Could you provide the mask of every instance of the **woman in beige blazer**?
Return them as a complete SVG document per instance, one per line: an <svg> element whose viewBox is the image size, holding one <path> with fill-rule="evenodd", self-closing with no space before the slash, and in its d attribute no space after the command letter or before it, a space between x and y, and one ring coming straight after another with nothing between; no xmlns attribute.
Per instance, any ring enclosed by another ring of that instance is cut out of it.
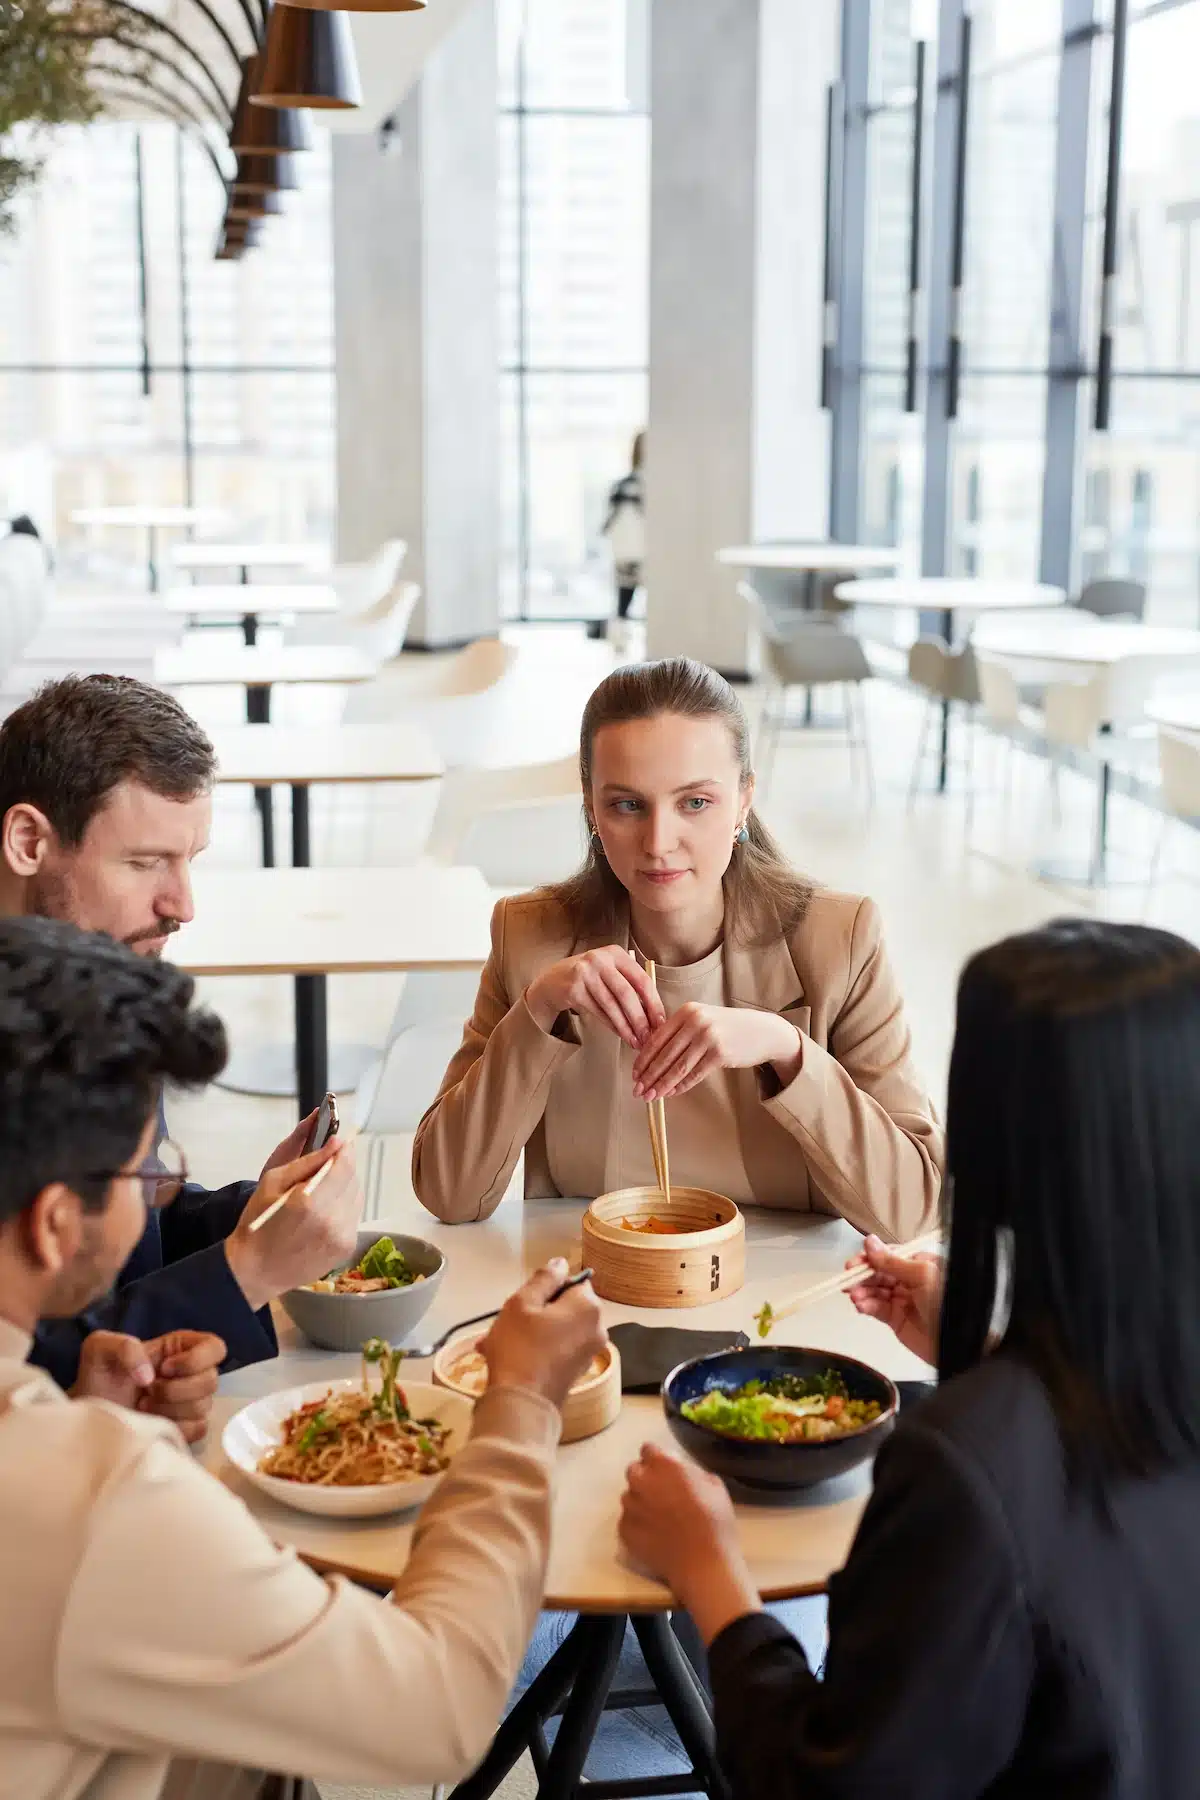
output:
<svg viewBox="0 0 1200 1800"><path fill-rule="evenodd" d="M910 1036L873 901L818 889L791 870L752 808L754 786L745 713L729 684L703 664L679 659L618 669L587 703L581 731L581 778L591 840L583 870L563 884L499 903L493 916L492 947L463 1041L417 1134L412 1162L415 1190L427 1209L450 1223L485 1219L502 1198L523 1150L526 1195L587 1197L654 1180L645 1101L665 1098L673 1182L716 1189L741 1203L834 1214L894 1242L917 1234L934 1223L941 1178L943 1132L910 1058ZM657 992L645 970L647 959L657 966Z"/></svg>

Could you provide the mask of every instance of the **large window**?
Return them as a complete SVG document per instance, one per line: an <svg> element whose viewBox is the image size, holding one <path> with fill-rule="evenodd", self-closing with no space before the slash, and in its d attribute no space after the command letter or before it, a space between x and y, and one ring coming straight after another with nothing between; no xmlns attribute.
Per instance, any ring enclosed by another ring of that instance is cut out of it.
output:
<svg viewBox="0 0 1200 1800"><path fill-rule="evenodd" d="M285 214L268 219L261 246L238 263L216 262L213 253L225 197L210 160L196 144L167 124L108 123L57 132L43 178L23 207L16 238L0 242L0 512L30 510L57 538L60 571L139 581L144 578L143 546L133 535L74 526L75 508L133 503L191 504L220 511L240 534L273 538L332 537L335 481L328 140L323 132L301 162L301 188L287 196ZM143 295L139 237L146 247Z"/></svg>
<svg viewBox="0 0 1200 1800"><path fill-rule="evenodd" d="M498 15L500 66L500 232L502 531L502 608L509 617L596 618L611 610L609 558L602 532L607 492L628 468L632 439L645 423L647 382L648 132L637 8L627 0L500 0Z"/></svg>
<svg viewBox="0 0 1200 1800"><path fill-rule="evenodd" d="M1200 624L1200 95L1200 0L1129 0L1116 213L1107 202L1115 0L940 0L845 0L846 168L865 170L860 191L849 184L840 261L861 283L861 380L854 381L854 344L845 345L838 421L858 452L836 463L835 481L859 480L853 506L836 490L834 516L854 517L861 537L903 546L912 567L995 578L1067 580L1073 588L1100 575L1128 575L1146 583L1149 620ZM929 41L919 288L929 300L917 307L920 378L908 393L904 376L912 231L916 43L923 32ZM1117 225L1108 422L1096 427L1105 212ZM970 69L964 97L961 62L963 16L970 17ZM952 335L961 347L956 396L950 375ZM954 299L954 243L961 242L961 285Z"/></svg>

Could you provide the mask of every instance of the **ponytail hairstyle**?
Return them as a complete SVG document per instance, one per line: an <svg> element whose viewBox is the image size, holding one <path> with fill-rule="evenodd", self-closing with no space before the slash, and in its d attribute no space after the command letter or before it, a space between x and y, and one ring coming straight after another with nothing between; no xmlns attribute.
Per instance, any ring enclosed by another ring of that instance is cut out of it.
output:
<svg viewBox="0 0 1200 1800"><path fill-rule="evenodd" d="M672 715L693 719L713 718L721 721L729 732L743 790L752 777L749 727L745 712L731 685L711 667L689 658L677 658L620 667L594 690L583 712L580 741L580 775L586 813L592 788L594 742L598 731L608 726ZM790 933L804 916L812 896L812 885L792 868L753 808L746 818L747 841L737 843L724 877L726 937L744 944L763 945ZM609 939L618 934L627 919L628 893L606 861L598 836L591 835L583 867L573 876L542 891L564 909L577 942Z"/></svg>

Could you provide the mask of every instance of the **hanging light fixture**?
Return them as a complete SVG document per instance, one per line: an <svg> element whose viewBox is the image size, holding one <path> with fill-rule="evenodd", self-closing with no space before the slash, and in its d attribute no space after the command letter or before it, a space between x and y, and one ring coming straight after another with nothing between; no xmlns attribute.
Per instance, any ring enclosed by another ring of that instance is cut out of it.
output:
<svg viewBox="0 0 1200 1800"><path fill-rule="evenodd" d="M305 110L280 107L259 107L250 105L250 97L257 85L261 74L263 58L261 52L242 59L242 75L230 135L230 146L236 153L269 154L310 150L313 144L311 122Z"/></svg>
<svg viewBox="0 0 1200 1800"><path fill-rule="evenodd" d="M234 192L281 192L297 190L299 183L294 157L287 153L257 155L251 154L239 156L232 188Z"/></svg>
<svg viewBox="0 0 1200 1800"><path fill-rule="evenodd" d="M352 34L345 12L303 9L277 0L269 12L260 71L248 96L248 113L284 108L355 109L361 104L362 95Z"/></svg>
<svg viewBox="0 0 1200 1800"><path fill-rule="evenodd" d="M354 12L414 12L425 9L428 0L339 0L338 10ZM332 10L327 0L288 0L288 3L307 10Z"/></svg>
<svg viewBox="0 0 1200 1800"><path fill-rule="evenodd" d="M284 212L284 204L281 196L275 193L265 192L235 194L231 192L226 212L227 220L255 220L270 215L276 215Z"/></svg>

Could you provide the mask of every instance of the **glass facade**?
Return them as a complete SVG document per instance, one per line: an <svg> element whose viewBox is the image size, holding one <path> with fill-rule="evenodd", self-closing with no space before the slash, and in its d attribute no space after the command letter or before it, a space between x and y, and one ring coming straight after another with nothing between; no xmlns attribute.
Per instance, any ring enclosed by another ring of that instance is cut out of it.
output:
<svg viewBox="0 0 1200 1800"><path fill-rule="evenodd" d="M501 0L498 7L500 171L501 601L506 617L594 618L612 611L610 561L602 534L608 490L628 468L632 439L645 423L648 339L649 123L641 102L645 89L634 7L629 0Z"/></svg>
<svg viewBox="0 0 1200 1800"><path fill-rule="evenodd" d="M301 186L285 198L286 212L267 221L261 245L239 263L216 262L213 253L225 197L208 156L170 124L109 123L57 131L42 180L24 203L17 236L0 242L0 512L29 511L50 527L57 541L59 572L135 582L144 580L144 546L136 534L72 525L75 508L132 503L193 504L225 513L249 537L332 539L335 502L334 394L329 145L325 132L301 161ZM143 299L138 231L144 236L146 281Z"/></svg>
<svg viewBox="0 0 1200 1800"><path fill-rule="evenodd" d="M1200 105L1193 74L1200 65L1200 0L1134 0L1129 9L1122 115L1111 394L1107 429L1094 425L1112 54L1112 0L1051 0L1033 7L1006 1L845 0L845 44L865 29L870 47L865 62L847 53L846 166L860 132L865 181L843 212L842 267L861 267L862 342L844 349L839 394L855 400L857 493L835 497L835 517L854 519L863 540L902 545L912 569L1004 579L1068 579L1073 588L1099 575L1129 575L1146 583L1148 619L1200 624ZM917 34L927 39L917 332L920 354L915 398L905 394ZM962 20L971 15L965 142L959 158ZM962 346L956 405L947 400L948 341L956 324ZM961 220L961 286L953 293L956 212Z"/></svg>

